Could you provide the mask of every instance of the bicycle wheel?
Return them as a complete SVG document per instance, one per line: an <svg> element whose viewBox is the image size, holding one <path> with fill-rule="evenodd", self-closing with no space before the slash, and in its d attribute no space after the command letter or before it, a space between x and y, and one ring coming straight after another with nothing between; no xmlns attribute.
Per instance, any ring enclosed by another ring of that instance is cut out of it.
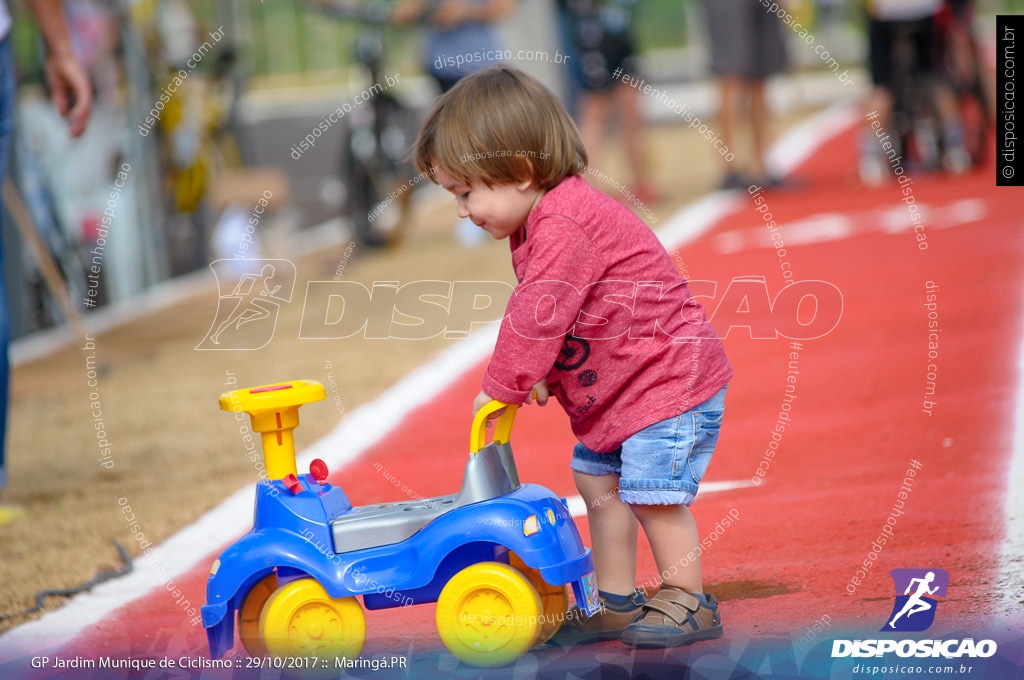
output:
<svg viewBox="0 0 1024 680"><path fill-rule="evenodd" d="M980 85L977 84L959 95L957 103L964 136L964 145L972 166L976 168L984 164L988 150L988 128L989 114Z"/></svg>

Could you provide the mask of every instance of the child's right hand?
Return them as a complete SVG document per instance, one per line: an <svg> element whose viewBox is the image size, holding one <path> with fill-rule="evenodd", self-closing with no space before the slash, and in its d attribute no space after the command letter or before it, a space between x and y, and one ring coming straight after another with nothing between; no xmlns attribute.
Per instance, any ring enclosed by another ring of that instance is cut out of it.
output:
<svg viewBox="0 0 1024 680"><path fill-rule="evenodd" d="M548 401L550 394L549 388L546 379L543 379L536 384L527 397L526 404L531 404L535 398L539 406L545 406Z"/></svg>

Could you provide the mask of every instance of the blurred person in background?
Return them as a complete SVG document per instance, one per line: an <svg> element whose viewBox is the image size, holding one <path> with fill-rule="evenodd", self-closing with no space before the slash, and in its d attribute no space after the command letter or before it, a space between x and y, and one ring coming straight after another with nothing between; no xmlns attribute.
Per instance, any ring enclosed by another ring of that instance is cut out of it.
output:
<svg viewBox="0 0 1024 680"><path fill-rule="evenodd" d="M156 36L157 55L154 60L156 84L164 91L175 88L165 107L159 122L166 144L164 151L168 173L165 179L174 198L173 212L191 215L192 220L182 220L182 229L200 234L195 240L198 250L192 259L193 266L201 266L205 254L200 244L205 241L203 220L197 209L209 190L208 177L210 166L209 149L204 147L203 136L208 121L204 97L206 84L200 73L191 74L195 67L190 62L203 40L198 19L190 0L160 0L156 8L152 27ZM177 80L182 71L190 73L189 78Z"/></svg>
<svg viewBox="0 0 1024 680"><path fill-rule="evenodd" d="M501 46L496 31L496 24L509 15L514 8L516 0L400 0L393 10L393 19L399 23L411 23L425 17L428 22L424 60L427 72L434 78L442 93L447 92L463 77L499 62ZM488 241L487 236L468 219L457 219L454 232L456 241L464 247L477 247Z"/></svg>
<svg viewBox="0 0 1024 680"><path fill-rule="evenodd" d="M91 107L92 98L90 84L87 74L75 56L62 12L60 0L25 0L26 5L35 18L45 49L45 75L50 94L60 114L68 119L70 135L78 137L85 130ZM0 0L0 183L6 175L8 157L13 134L15 85L10 43L11 17L6 0ZM8 347L10 339L10 327L4 279L0 274L0 524L15 520L23 511L6 500L7 476L5 455L9 377ZM0 246L0 268L3 255Z"/></svg>
<svg viewBox="0 0 1024 680"><path fill-rule="evenodd" d="M580 66L580 54L573 38L574 19L568 8L568 0L555 0L557 37L558 43L562 45L562 51L566 53L566 67L563 74L563 103L567 111L574 121L578 120L579 100L582 93L582 72Z"/></svg>
<svg viewBox="0 0 1024 680"><path fill-rule="evenodd" d="M87 73L93 86L95 102L118 101L118 92L121 78L117 55L120 39L117 28L117 19L113 6L97 0L64 0L63 4L66 22L75 55Z"/></svg>
<svg viewBox="0 0 1024 680"><path fill-rule="evenodd" d="M575 57L569 61L570 93L579 97L568 108L574 112L592 167L599 168L608 119L616 108L621 116L621 128L634 194L642 203L657 201L657 193L648 179L642 140L643 119L640 104L640 90L622 81L621 77L638 76L639 68L635 58L635 47L631 32L635 0L558 0L560 15L564 17L572 44L567 52Z"/></svg>
<svg viewBox="0 0 1024 680"><path fill-rule="evenodd" d="M873 88L864 104L865 121L860 144L860 176L863 183L873 186L881 184L889 176L888 163L872 121L879 121L881 130L889 130L893 104L894 75L900 40L910 41L912 77L923 79L925 86L933 91L942 125L944 156L942 161L948 171L958 174L965 172L970 167L970 160L964 148L963 133L953 96L948 87L936 76L937 63L936 19L943 7L943 0L865 0L868 28L869 62ZM899 148L899 135L892 135L890 140L896 145L895 158L905 151ZM965 2L956 2L961 9Z"/></svg>
<svg viewBox="0 0 1024 680"><path fill-rule="evenodd" d="M765 93L767 79L784 71L788 64L780 21L774 13L769 13L759 0L704 0L704 8L709 31L710 49L710 69L718 78L720 95L719 120L722 143L737 156L737 130L743 117L749 119L753 140L753 153L749 170L728 166L721 188L735 189L757 184L768 187L778 185L781 180L770 173L766 166L769 116Z"/></svg>
<svg viewBox="0 0 1024 680"><path fill-rule="evenodd" d="M394 9L393 18L400 23L410 23L422 17L427 17L429 22L424 60L428 71L435 80L442 92L446 92L463 77L500 61L499 54L500 46L495 27L497 22L509 15L515 5L516 0L406 0L401 0Z"/></svg>
<svg viewBox="0 0 1024 680"><path fill-rule="evenodd" d="M820 37L822 43L829 45L830 50L835 50L845 44L842 25L847 15L848 4L847 0L814 0L813 7L813 23Z"/></svg>

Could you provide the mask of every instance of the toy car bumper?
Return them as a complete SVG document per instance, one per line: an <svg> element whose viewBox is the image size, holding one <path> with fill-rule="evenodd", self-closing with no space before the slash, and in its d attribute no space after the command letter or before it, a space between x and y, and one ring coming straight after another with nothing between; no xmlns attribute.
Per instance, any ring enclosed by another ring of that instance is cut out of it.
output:
<svg viewBox="0 0 1024 680"><path fill-rule="evenodd" d="M589 616L595 614L600 608L598 597L592 554L589 548L585 548L583 553L578 556L557 564L540 568L541 576L550 584L571 583L577 604Z"/></svg>
<svg viewBox="0 0 1024 680"><path fill-rule="evenodd" d="M232 616L228 615L228 603L223 603L201 606L201 613L203 624L206 629L210 651L211 659L220 659L233 645L234 629Z"/></svg>
<svg viewBox="0 0 1024 680"><path fill-rule="evenodd" d="M591 616L597 613L600 608L595 573L591 572L584 577L573 582L572 587L577 604L584 612L587 616Z"/></svg>

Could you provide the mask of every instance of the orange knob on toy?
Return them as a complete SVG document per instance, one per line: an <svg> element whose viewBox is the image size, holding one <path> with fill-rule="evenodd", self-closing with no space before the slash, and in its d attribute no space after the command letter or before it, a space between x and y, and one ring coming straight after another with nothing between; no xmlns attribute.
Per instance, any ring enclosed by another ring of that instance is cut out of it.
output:
<svg viewBox="0 0 1024 680"><path fill-rule="evenodd" d="M221 410L237 412L242 410L250 415L254 431L261 433L268 479L275 480L297 474L294 446L293 431L299 424L298 410L301 405L325 399L326 394L323 384L310 380L293 381L237 390L220 394L219 403Z"/></svg>

